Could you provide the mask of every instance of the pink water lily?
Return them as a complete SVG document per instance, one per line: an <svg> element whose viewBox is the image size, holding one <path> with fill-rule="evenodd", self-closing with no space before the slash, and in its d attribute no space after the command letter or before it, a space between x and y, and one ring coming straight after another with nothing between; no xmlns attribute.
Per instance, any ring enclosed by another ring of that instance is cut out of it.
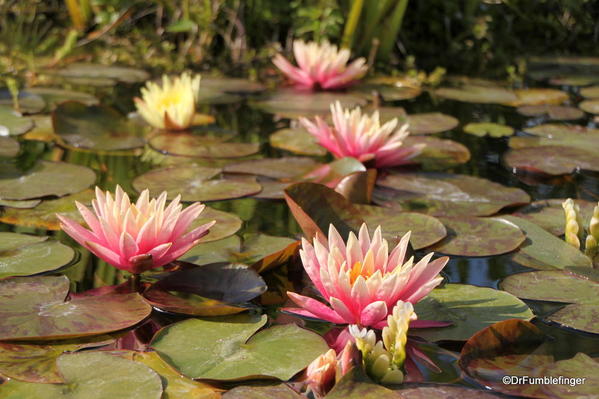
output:
<svg viewBox="0 0 599 399"><path fill-rule="evenodd" d="M352 110L342 108L341 103L337 102L331 105L331 111L333 126L329 126L322 118L317 116L314 121L304 118L300 118L300 122L317 141L337 158L348 157L356 158L361 162L373 161L377 168L395 166L410 163L412 159L420 153L423 145L405 146L404 141L409 134L407 123L399 127L397 117L381 125L378 110L371 115L363 114L359 106Z"/></svg>
<svg viewBox="0 0 599 399"><path fill-rule="evenodd" d="M360 57L348 65L351 54L348 49L340 49L326 41L321 43L311 42L307 43L301 40L294 40L293 45L293 51L298 67L294 66L280 54L273 59L273 63L297 86L309 89L317 89L332 90L344 88L354 83L365 75L367 71L366 60Z"/></svg>
<svg viewBox="0 0 599 399"><path fill-rule="evenodd" d="M108 263L122 270L137 274L147 270L165 265L181 256L198 243L199 239L206 235L215 221L210 222L187 232L191 224L200 214L205 206L196 202L183 210L179 195L166 207L167 193L163 192L157 199L149 199L149 190L144 190L135 204L131 203L127 194L117 185L114 200L110 192L104 192L96 186L96 199L92 201L93 212L81 203L76 202L77 207L91 231L66 216L57 215L60 220L62 229L80 244Z"/></svg>
<svg viewBox="0 0 599 399"><path fill-rule="evenodd" d="M387 240L383 239L380 225L370 238L367 226L363 223L357 236L351 232L346 244L332 224L329 229L328 240L318 234L311 243L303 239L300 254L306 272L328 305L315 299L288 291L288 297L302 309L286 307L286 311L299 315L323 320L338 324L354 324L366 327L382 328L386 325L388 316L399 300L416 304L443 280L438 274L448 261L447 256L431 261L433 253L428 254L415 264L413 257L405 261L405 257L411 233L405 234L395 248L389 253ZM425 320L419 327L429 325Z"/></svg>

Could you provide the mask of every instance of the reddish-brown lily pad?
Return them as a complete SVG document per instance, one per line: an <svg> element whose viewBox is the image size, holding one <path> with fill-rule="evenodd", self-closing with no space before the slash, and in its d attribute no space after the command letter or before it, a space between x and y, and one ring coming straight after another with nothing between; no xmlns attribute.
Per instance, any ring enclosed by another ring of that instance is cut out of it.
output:
<svg viewBox="0 0 599 399"><path fill-rule="evenodd" d="M235 173L252 174L264 176L276 179L289 179L306 173L321 165L317 162L310 158L302 157L284 157L280 158L268 158L244 161L227 165L223 168L224 172Z"/></svg>
<svg viewBox="0 0 599 399"><path fill-rule="evenodd" d="M536 173L551 175L562 175L572 173L580 169L594 171L599 171L599 158L592 152L577 148L564 146L552 145L543 145L536 147L529 147L510 150L504 157L505 163L511 168Z"/></svg>
<svg viewBox="0 0 599 399"><path fill-rule="evenodd" d="M468 388L457 385L440 384L420 385L406 385L397 391L401 396L402 399L428 399L432 398L441 399L497 399L504 397L492 392Z"/></svg>
<svg viewBox="0 0 599 399"><path fill-rule="evenodd" d="M77 298L65 301L69 288L69 281L64 275L54 277L16 277L0 281L0 340L50 340L101 334L124 329L140 322L150 314L152 308L137 294L107 294L102 296Z"/></svg>
<svg viewBox="0 0 599 399"><path fill-rule="evenodd" d="M444 254L460 256L491 256L503 254L517 249L525 240L525 236L517 226L501 219L471 217L461 216L458 218L442 218L440 219L447 229L447 235L443 240L432 247L431 249Z"/></svg>
<svg viewBox="0 0 599 399"><path fill-rule="evenodd" d="M285 129L279 130L270 135L269 141L272 147L288 151L296 154L303 155L321 156L326 154L327 150L318 144L317 140L306 130L302 128L298 128L294 129Z"/></svg>
<svg viewBox="0 0 599 399"><path fill-rule="evenodd" d="M374 202L385 205L399 205L403 210L431 214L437 216L483 216L492 215L504 207L509 206L528 203L531 199L523 190L516 188L510 188L488 180L472 176L444 173L402 173L388 175L378 180L377 185L393 190L375 190Z"/></svg>
<svg viewBox="0 0 599 399"><path fill-rule="evenodd" d="M517 112L526 116L547 116L551 120L575 120L584 117L584 113L580 110L576 108L568 106L550 105L528 105L526 106L518 107Z"/></svg>

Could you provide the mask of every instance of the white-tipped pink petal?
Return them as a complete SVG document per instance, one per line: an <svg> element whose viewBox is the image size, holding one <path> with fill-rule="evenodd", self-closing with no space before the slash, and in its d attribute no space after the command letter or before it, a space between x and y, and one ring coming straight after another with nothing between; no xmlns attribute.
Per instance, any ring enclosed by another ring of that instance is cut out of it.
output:
<svg viewBox="0 0 599 399"><path fill-rule="evenodd" d="M287 292L290 299L305 311L309 312L313 317L335 323L343 323L344 321L343 317L336 313L330 308L318 301L314 299L290 292ZM293 312L298 314L303 310L290 308L287 311Z"/></svg>

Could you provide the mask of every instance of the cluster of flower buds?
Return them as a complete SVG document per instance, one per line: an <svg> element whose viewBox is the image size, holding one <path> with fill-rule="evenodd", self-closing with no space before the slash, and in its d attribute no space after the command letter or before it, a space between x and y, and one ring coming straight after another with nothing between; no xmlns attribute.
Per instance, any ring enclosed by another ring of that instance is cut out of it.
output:
<svg viewBox="0 0 599 399"><path fill-rule="evenodd" d="M599 229L599 203L595 206L585 238L585 233L579 205L569 198L561 204L565 213L565 221L566 225L565 232L565 242L581 250L581 241L584 240L584 253L593 260L598 255Z"/></svg>

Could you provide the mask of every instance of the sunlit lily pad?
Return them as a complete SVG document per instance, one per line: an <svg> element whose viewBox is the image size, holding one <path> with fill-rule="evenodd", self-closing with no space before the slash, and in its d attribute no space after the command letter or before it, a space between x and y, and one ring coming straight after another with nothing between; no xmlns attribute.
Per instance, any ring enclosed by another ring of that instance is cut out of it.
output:
<svg viewBox="0 0 599 399"><path fill-rule="evenodd" d="M516 149L529 147L550 146L562 146L571 147L586 151L599 145L599 130L577 125L542 124L531 128L525 129L525 132L534 135L534 137L526 136L512 137L509 141L509 147Z"/></svg>
<svg viewBox="0 0 599 399"><path fill-rule="evenodd" d="M415 86L402 86L391 84L381 84L373 82L372 83L367 81L354 87L352 91L362 93L366 95L371 95L375 93L381 96L384 101L396 101L412 99L418 97L422 92L422 88Z"/></svg>
<svg viewBox="0 0 599 399"><path fill-rule="evenodd" d="M280 115L284 117L293 118L301 116L308 116L327 114L330 112L330 105L338 100L343 107L349 108L366 105L367 101L363 96L352 94L329 92L309 92L291 89L284 89L268 94L263 98L250 102L252 106L266 112Z"/></svg>
<svg viewBox="0 0 599 399"><path fill-rule="evenodd" d="M0 278L4 278L12 276L26 276L54 270L58 269L68 264L73 260L75 253L73 249L55 240L47 240L49 237L40 237L8 232L0 232Z"/></svg>
<svg viewBox="0 0 599 399"><path fill-rule="evenodd" d="M286 381L305 367L313 360L328 349L328 345L318 334L303 329L294 324L280 325L256 333L267 321L266 316L260 317L245 315L221 319L204 320L200 319L190 319L168 326L157 333L152 342L152 348L158 352L160 356L188 377L201 379L232 380L248 379L260 377L273 377ZM194 346L188 346L186 342L194 342Z"/></svg>
<svg viewBox="0 0 599 399"><path fill-rule="evenodd" d="M43 383L60 383L64 381L56 365L56 359L65 352L74 352L80 349L85 348L96 347L105 345L115 340L107 334L79 339L49 342L45 345L35 344L21 344L6 342L0 342L0 375L21 381Z"/></svg>
<svg viewBox="0 0 599 399"><path fill-rule="evenodd" d="M21 135L29 131L34 127L34 122L30 118L19 116L12 108L5 106L0 106L0 136L16 136Z"/></svg>
<svg viewBox="0 0 599 399"><path fill-rule="evenodd" d="M591 357L584 353L578 353L573 358L557 361L546 366L540 374L550 376L561 376L572 379L586 377L583 383L573 386L570 384L548 384L543 387L544 391L551 397L558 398L591 398L599 392L599 381L594 375L589 376L589 370L596 370L599 365L599 361Z"/></svg>
<svg viewBox="0 0 599 399"><path fill-rule="evenodd" d="M507 105L517 106L534 105L543 105L547 104L558 105L568 100L568 94L565 92L560 90L548 88L529 88L527 89L517 89L514 91L518 99L514 101L507 103Z"/></svg>
<svg viewBox="0 0 599 399"><path fill-rule="evenodd" d="M32 200L0 200L0 206L9 208L26 209L30 209L35 207L41 203L43 201L40 199L36 199Z"/></svg>
<svg viewBox="0 0 599 399"><path fill-rule="evenodd" d="M0 215L0 222L21 226L31 227L50 230L60 230L60 225L56 214L64 215L83 224L83 219L74 202L77 201L86 205L91 205L91 200L95 198L93 190L89 189L76 194L69 195L58 199L50 200L46 200L32 209L27 209L7 208Z"/></svg>
<svg viewBox="0 0 599 399"><path fill-rule="evenodd" d="M511 168L536 173L551 175L562 175L572 173L580 169L594 171L599 171L599 159L594 152L584 150L579 148L556 145L540 145L540 146L520 148L510 150L504 157L505 163Z"/></svg>
<svg viewBox="0 0 599 399"><path fill-rule="evenodd" d="M410 243L415 250L421 249L437 243L446 236L447 232L445 227L438 219L424 214L409 212L397 212L397 210L381 207L353 204L359 210L359 214L371 229L381 226L384 238L391 242L397 242L406 232L411 231Z"/></svg>
<svg viewBox="0 0 599 399"><path fill-rule="evenodd" d="M531 105L527 106L518 107L517 112L526 116L547 116L551 120L575 120L584 117L584 113L578 109L570 106L548 105Z"/></svg>
<svg viewBox="0 0 599 399"><path fill-rule="evenodd" d="M62 69L55 72L55 74L68 80L80 83L84 81L89 85L95 85L104 86L114 84L118 82L130 83L136 83L143 82L149 79L149 74L145 71L140 69L127 67L115 66L110 66L98 64L78 63L73 63Z"/></svg>
<svg viewBox="0 0 599 399"><path fill-rule="evenodd" d="M435 95L443 98L465 102L476 103L483 103L500 104L514 102L519 99L513 91L501 87L497 87L473 85L465 85L459 88L454 88L446 87L440 88L434 91Z"/></svg>
<svg viewBox="0 0 599 399"><path fill-rule="evenodd" d="M146 365L103 352L86 351L81 353L65 354L57 358L57 366L65 381L65 384L43 384L19 382L13 379L7 383L0 385L0 396L7 399L17 399L21 398L34 399L94 399L115 398L140 399L160 399L163 393L162 382L158 374Z"/></svg>
<svg viewBox="0 0 599 399"><path fill-rule="evenodd" d="M46 103L42 97L27 90L20 90L18 96L18 104L19 102L18 111L20 112L29 114L41 112L45 107ZM11 93L7 90L0 90L0 106L13 107L14 103Z"/></svg>
<svg viewBox="0 0 599 399"><path fill-rule="evenodd" d="M599 114L599 100L584 100L586 101L582 101L579 105L580 109L588 113L595 114Z"/></svg>
<svg viewBox="0 0 599 399"><path fill-rule="evenodd" d="M548 199L534 202L517 210L513 215L527 220L543 228L553 234L557 236L564 234L565 226L565 216L562 204L566 199ZM594 207L597 204L590 201L580 200L576 199L575 203L580 206L583 223L587 226L592 215Z"/></svg>
<svg viewBox="0 0 599 399"><path fill-rule="evenodd" d="M378 180L377 184L394 190L389 191L375 190L375 202L382 204L399 204L403 210L432 214L438 216L487 216L495 213L504 207L512 205L529 203L530 198L525 192L517 188L510 188L488 180L472 176L446 173L403 173L389 175Z"/></svg>
<svg viewBox="0 0 599 399"><path fill-rule="evenodd" d="M53 126L56 133L68 144L75 147L103 151L114 151L138 148L145 145L144 135L147 133L145 128L129 120L112 108L94 105L88 106L82 103L71 101L58 105L53 114Z"/></svg>
<svg viewBox="0 0 599 399"><path fill-rule="evenodd" d="M220 77L202 75L200 90L207 89L217 90L229 93L238 94L254 94L262 92L266 89L264 85L258 82L242 78Z"/></svg>
<svg viewBox="0 0 599 399"><path fill-rule="evenodd" d="M366 172L367 170L365 166L355 158L349 157L345 157L336 160L330 163L319 166L302 176L298 177L298 180L320 183L332 188L335 187L347 176L357 172Z"/></svg>
<svg viewBox="0 0 599 399"><path fill-rule="evenodd" d="M33 199L48 196L56 196L60 197L66 195L80 192L92 185L96 179L95 173L90 169L86 167L62 162L39 161L33 168L24 172L11 165L2 168L0 172L0 199L17 200Z"/></svg>
<svg viewBox="0 0 599 399"><path fill-rule="evenodd" d="M230 236L236 233L242 227L242 220L235 214L214 209L210 207L206 207L199 216L192 224L190 228L191 229L210 222L214 220L216 223L210 229L208 234L200 239L200 243L205 243L222 239Z"/></svg>
<svg viewBox="0 0 599 399"><path fill-rule="evenodd" d="M197 245L185 254L179 258L179 260L199 265L203 265L211 263L224 262L232 261L232 253L237 253L241 252L241 238L236 235L232 235L232 236L215 241L208 242L200 245Z"/></svg>
<svg viewBox="0 0 599 399"><path fill-rule="evenodd" d="M220 173L220 169L203 167L195 165L184 164L178 166L156 169L139 176L133 180L133 187L140 192L147 188L153 197L167 190L169 200L180 194L182 201L189 202L222 200L243 197L261 192L261 187L257 182L226 179L218 179L208 180Z"/></svg>
<svg viewBox="0 0 599 399"><path fill-rule="evenodd" d="M501 219L468 217L464 216L457 218L442 218L440 219L447 229L447 235L443 240L431 248L438 252L449 255L464 256L492 256L510 252L518 248L525 241L525 236L517 226Z"/></svg>
<svg viewBox="0 0 599 399"><path fill-rule="evenodd" d="M593 86L580 88L580 95L581 95L586 98L591 99L595 99L599 98L599 85L598 85Z"/></svg>
<svg viewBox="0 0 599 399"><path fill-rule="evenodd" d="M45 100L46 106L52 110L59 104L66 101L76 101L88 105L95 105L99 103L99 99L88 93L70 90L54 87L35 87L27 89L28 92L41 96Z"/></svg>
<svg viewBox="0 0 599 399"><path fill-rule="evenodd" d="M599 129L586 127L581 125L573 125L550 123L542 124L524 129L525 132L536 136L548 138L565 138L574 139L578 137L584 138L599 137Z"/></svg>
<svg viewBox="0 0 599 399"><path fill-rule="evenodd" d="M64 275L54 277L16 277L0 281L0 340L12 340L57 339L100 334L120 330L134 325L146 318L151 313L151 307L137 294L109 294L98 297L83 297L64 302L69 289L69 281Z"/></svg>
<svg viewBox="0 0 599 399"><path fill-rule="evenodd" d="M0 136L0 158L12 158L18 155L20 148L19 142L12 138L8 137Z"/></svg>
<svg viewBox="0 0 599 399"><path fill-rule="evenodd" d="M259 143L222 142L231 138L234 134L228 131L213 130L200 133L162 133L151 138L150 143L151 147L164 154L189 157L210 158L235 158L242 157L254 154L259 151Z"/></svg>
<svg viewBox="0 0 599 399"><path fill-rule="evenodd" d="M222 398L225 399L304 399L304 396L297 393L285 384L278 384L280 385L258 386L238 386L223 394Z"/></svg>
<svg viewBox="0 0 599 399"><path fill-rule="evenodd" d="M235 173L254 174L268 177L276 179L288 179L308 172L321 165L319 163L310 158L302 157L284 157L280 158L268 158L244 161L227 165L222 169L226 172Z"/></svg>
<svg viewBox="0 0 599 399"><path fill-rule="evenodd" d="M30 116L30 119L32 119L35 125L33 128L23 135L23 138L27 140L41 141L44 142L52 142L57 141L58 137L55 133L52 124L52 119L50 115L41 114L37 115Z"/></svg>
<svg viewBox="0 0 599 399"><path fill-rule="evenodd" d="M408 123L410 134L415 135L422 135L439 133L451 130L458 126L459 122L455 117L437 112L433 112L429 113L408 114L405 118L399 118L399 123Z"/></svg>
<svg viewBox="0 0 599 399"><path fill-rule="evenodd" d="M324 147L320 146L315 138L309 132L302 128L295 129L285 129L279 130L270 135L270 144L272 147L288 151L296 154L320 156L324 155L328 152Z"/></svg>
<svg viewBox="0 0 599 399"><path fill-rule="evenodd" d="M562 269L568 266L579 266L590 267L591 263L590 259L584 255L577 249L563 241L537 225L527 220L510 215L501 217L517 225L526 235L526 240L520 247L518 252L513 255L514 261L528 267L547 270Z"/></svg>
<svg viewBox="0 0 599 399"><path fill-rule="evenodd" d="M409 136L404 141L404 146L424 145L424 147L419 155L411 159L411 162L421 164L424 168L437 169L450 167L467 162L470 158L471 154L467 147L460 143L452 140L442 139L436 137L416 136Z"/></svg>
<svg viewBox="0 0 599 399"><path fill-rule="evenodd" d="M505 125L495 123L487 122L483 122L479 123L470 123L463 127L463 132L474 135L479 137L483 137L487 135L494 138L509 136L513 135L514 131L512 127Z"/></svg>
<svg viewBox="0 0 599 399"><path fill-rule="evenodd" d="M491 288L460 284L448 284L441 288L436 288L426 297L414 306L419 318L423 320L452 321L452 325L446 327L419 329L409 331L430 341L449 340L466 340L480 330L492 324L503 320L514 319L530 320L533 316L532 312L524 302L509 293Z"/></svg>

